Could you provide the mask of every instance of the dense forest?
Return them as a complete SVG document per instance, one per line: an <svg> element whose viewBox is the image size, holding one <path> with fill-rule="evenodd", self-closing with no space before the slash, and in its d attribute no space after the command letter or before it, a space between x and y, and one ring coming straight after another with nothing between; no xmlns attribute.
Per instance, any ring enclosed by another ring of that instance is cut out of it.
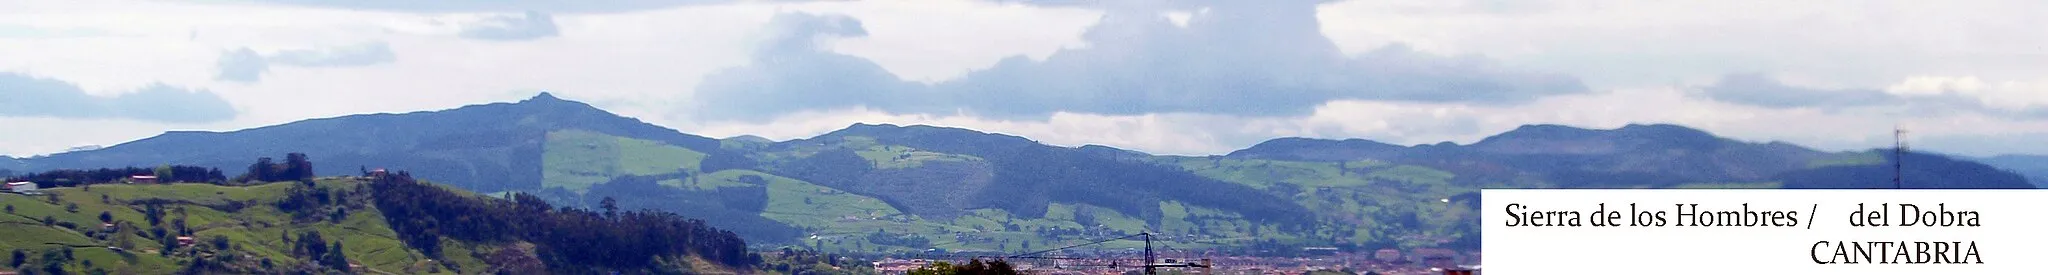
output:
<svg viewBox="0 0 2048 275"><path fill-rule="evenodd" d="M666 270L688 270L687 257L694 255L711 262L734 268L750 268L761 261L760 256L748 252L745 241L733 233L708 226L701 220L688 219L676 214L656 211L619 211L615 203L607 199L601 212L566 207L556 208L538 197L522 193L512 194L509 201L460 194L442 187L419 182L405 171L376 177L371 184L377 207L406 244L436 258L442 252L440 238L487 243L525 242L533 244L539 261L554 273L602 273L606 271L622 271L628 273L648 273Z"/></svg>

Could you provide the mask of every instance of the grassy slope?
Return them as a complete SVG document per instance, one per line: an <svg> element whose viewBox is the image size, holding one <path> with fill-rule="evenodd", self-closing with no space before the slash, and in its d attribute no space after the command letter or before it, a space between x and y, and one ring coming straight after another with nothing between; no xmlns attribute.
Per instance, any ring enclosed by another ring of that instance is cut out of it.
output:
<svg viewBox="0 0 2048 275"><path fill-rule="evenodd" d="M695 151L654 141L617 137L579 130L564 130L549 133L543 152L543 173L542 188L559 187L579 193L594 185L608 181L612 177L626 175L653 175L682 171L694 174L699 173L699 165L706 155Z"/></svg>
<svg viewBox="0 0 2048 275"><path fill-rule="evenodd" d="M1319 213L1324 221L1315 234L1319 240L1332 235L1356 243L1362 243L1400 239L1429 239L1451 237L1457 233L1451 230L1458 220L1475 217L1470 209L1460 209L1439 201L1457 194L1478 191L1475 187L1453 185L1448 182L1457 175L1421 166L1392 164L1371 160L1344 162L1309 162L1220 158L1163 156L1154 158L1155 162L1181 167L1202 176L1264 189L1276 193L1291 193L1294 201ZM1200 225L1216 235L1232 235L1249 231L1248 224L1228 222L1227 217ZM1167 223L1168 229L1195 228L1190 224ZM1401 243L1407 246L1429 246L1430 242L1420 240ZM1261 227L1259 236L1273 236L1276 231ZM1176 215L1171 206L1164 208L1170 218ZM1414 217L1411 226L1396 226L1392 224L1411 222L1408 217ZM1278 235L1281 239L1304 236Z"/></svg>
<svg viewBox="0 0 2048 275"><path fill-rule="evenodd" d="M979 157L964 155L939 153L919 150L906 146L884 145L877 145L859 149L856 154L868 160L880 169L916 168L929 161L945 161L978 162L983 160Z"/></svg>
<svg viewBox="0 0 2048 275"><path fill-rule="evenodd" d="M401 273L416 273L425 271L407 269L426 261L426 257L399 241L373 206L367 211L354 212L341 222L292 223L289 216L269 204L284 196L294 183L275 183L266 185L233 187L202 184L143 185L97 185L91 188L57 188L44 191L61 196L60 203L52 204L42 197L32 198L14 194L0 194L0 203L15 206L13 215L0 215L0 230L6 230L8 238L0 241L0 251L19 249L35 251L61 245L101 247L97 248L76 248L78 261L72 262L69 270L84 271L83 260L92 260L95 266L109 271L126 269L146 273L169 273L182 268L183 259L151 253L120 254L105 248L110 243L87 237L82 231L21 221L47 216L80 225L81 230L96 230L99 224L98 213L105 211L117 220L148 228L141 206L127 202L151 198L181 201L166 208L165 223L183 217L198 240L208 240L214 236L225 236L243 251L273 260L281 265L298 262L289 255L290 245L282 240L288 230L296 238L298 233L317 230L328 240L342 240L349 258L377 271ZM450 248L447 259L454 264L480 270L484 263L464 253ZM225 205L230 200L258 202L231 214L207 206ZM331 188L352 189L362 185L352 180L324 179L317 183ZM156 242L136 237L134 250L143 252L163 249ZM63 209L70 204L78 204L78 211L74 213ZM450 247L472 247L463 243Z"/></svg>

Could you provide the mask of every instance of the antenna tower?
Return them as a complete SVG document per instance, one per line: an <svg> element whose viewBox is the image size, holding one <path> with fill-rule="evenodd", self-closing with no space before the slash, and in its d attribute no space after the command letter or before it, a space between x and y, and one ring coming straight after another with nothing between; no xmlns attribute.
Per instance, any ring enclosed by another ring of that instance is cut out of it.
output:
<svg viewBox="0 0 2048 275"><path fill-rule="evenodd" d="M1901 127L1895 125L1894 134L1894 138L1895 142L1893 164L1894 162L1894 176L1893 180L1895 185L1895 189L1903 189L1903 162L1906 150L1909 150L1905 138L1905 134L1909 132Z"/></svg>

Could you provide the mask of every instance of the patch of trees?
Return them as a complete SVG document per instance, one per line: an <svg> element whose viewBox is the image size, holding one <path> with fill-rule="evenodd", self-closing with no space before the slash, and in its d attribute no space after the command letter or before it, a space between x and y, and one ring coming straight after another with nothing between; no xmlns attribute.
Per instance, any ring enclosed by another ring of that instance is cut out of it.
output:
<svg viewBox="0 0 2048 275"><path fill-rule="evenodd" d="M292 244L292 253L304 259L309 259L320 267L346 272L350 271L349 260L345 254L344 246L340 240L336 240L330 243L317 231L308 231L301 234Z"/></svg>
<svg viewBox="0 0 2048 275"><path fill-rule="evenodd" d="M930 247L930 240L925 237L910 233L890 233L885 230L878 230L877 232L871 233L864 237L870 242L881 245L898 246L914 248L923 248Z"/></svg>
<svg viewBox="0 0 2048 275"><path fill-rule="evenodd" d="M40 252L39 256L33 257L18 249L13 251L10 264L12 268L25 274L71 274L76 271L67 270L66 263L77 259L72 247L66 246L45 249ZM96 271L105 272L96 268L92 268Z"/></svg>
<svg viewBox="0 0 2048 275"><path fill-rule="evenodd" d="M627 273L649 273L664 266L662 259L676 259L689 255L695 255L716 263L739 268L750 268L760 261L759 255L747 253L746 242L732 232L711 227L701 220L688 219L672 213L653 211L618 211L614 205L601 212L565 207L556 208L538 197L523 193L513 194L509 201L462 195L443 188L414 180L409 173L401 171L374 179L371 185L374 201L393 229L406 244L436 258L441 257L440 238L476 242L501 243L530 242L544 265L558 273L593 273L607 271L621 271Z"/></svg>
<svg viewBox="0 0 2048 275"><path fill-rule="evenodd" d="M235 177L233 182L273 182L290 181L311 182L315 175L312 164L306 154L300 153L289 153L283 163L278 163L269 157L260 158L250 166L245 174Z"/></svg>
<svg viewBox="0 0 2048 275"><path fill-rule="evenodd" d="M297 185L288 190L285 197L272 204L281 211L292 215L294 221L316 221L324 219L339 223L346 219L351 209L360 209L367 205L366 190L349 190L317 186Z"/></svg>
<svg viewBox="0 0 2048 275"><path fill-rule="evenodd" d="M1015 275L1020 274L1013 266L1006 262L1001 260L997 260L985 262L978 258L969 261L967 264L959 265L954 265L948 262L939 262L907 272L908 275Z"/></svg>
<svg viewBox="0 0 2048 275"><path fill-rule="evenodd" d="M72 187L83 185L121 182L133 176L157 176L159 182L167 182L220 183L226 180L221 171L213 168L193 166L172 165L151 168L137 167L91 169L87 170L63 169L17 175L8 178L6 182L36 182L39 188Z"/></svg>
<svg viewBox="0 0 2048 275"><path fill-rule="evenodd" d="M764 262L760 268L770 271L776 271L783 274L849 275L862 274L876 274L880 273L869 264L870 260L829 253L820 253L816 251L785 248L771 256L764 255Z"/></svg>
<svg viewBox="0 0 2048 275"><path fill-rule="evenodd" d="M752 169L759 165L757 161L747 157L743 154L736 152L718 152L708 156L699 163L699 169L702 173L707 174L730 169Z"/></svg>

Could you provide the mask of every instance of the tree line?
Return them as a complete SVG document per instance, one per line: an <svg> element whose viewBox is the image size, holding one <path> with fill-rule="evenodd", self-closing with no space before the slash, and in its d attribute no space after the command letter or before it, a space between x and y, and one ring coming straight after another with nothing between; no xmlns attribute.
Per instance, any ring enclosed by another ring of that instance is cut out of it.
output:
<svg viewBox="0 0 2048 275"><path fill-rule="evenodd" d="M178 165L167 165L151 168L137 167L86 169L62 169L16 175L7 178L7 182L35 182L39 188L74 187L85 185L123 182L134 176L155 176L159 182L221 183L226 180L221 171L215 168Z"/></svg>
<svg viewBox="0 0 2048 275"><path fill-rule="evenodd" d="M676 260L691 255L737 269L749 269L761 261L760 256L748 252L745 241L733 233L706 225L702 220L688 219L676 214L656 211L620 211L609 203L602 212L566 207L556 208L538 197L522 193L512 193L510 201L465 195L413 179L409 172L399 171L374 178L370 184L375 203L393 229L407 245L436 258L441 257L440 238L477 242L514 243L521 242L532 243L537 257L552 273L603 273L610 271L629 273L649 273L661 270Z"/></svg>

